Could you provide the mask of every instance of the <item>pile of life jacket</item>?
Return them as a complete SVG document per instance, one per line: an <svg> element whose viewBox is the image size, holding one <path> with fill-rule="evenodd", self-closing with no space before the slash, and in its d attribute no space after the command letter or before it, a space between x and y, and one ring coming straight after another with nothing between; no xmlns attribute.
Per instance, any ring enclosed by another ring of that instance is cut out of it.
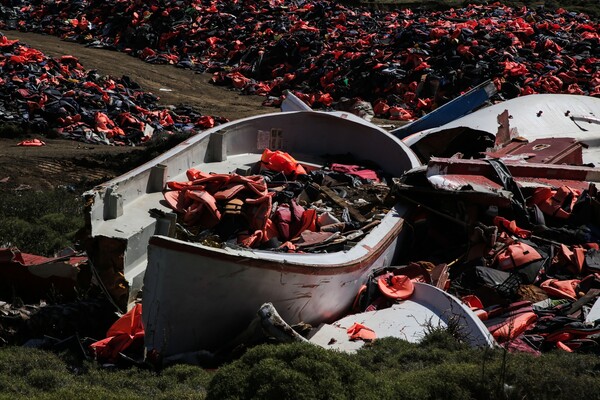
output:
<svg viewBox="0 0 600 400"><path fill-rule="evenodd" d="M267 96L266 103L277 105L285 90L291 90L313 108L337 106L349 99L361 99L369 102L377 115L390 119L413 120L488 79L492 79L503 99L535 93L566 93L596 96L600 94L600 74L596 60L599 55L599 27L597 21L582 13L536 7L509 7L498 3L437 10L416 9L370 10L332 1L308 2L291 2L266 0L247 2L184 1L138 2L87 0L79 2L56 1L51 7L44 7L33 1L23 0L0 6L0 29L20 29L54 35L91 46L123 51L150 63L167 64L213 74L212 82L248 93Z"/></svg>
<svg viewBox="0 0 600 400"><path fill-rule="evenodd" d="M94 71L84 69L76 57L68 55L52 58L35 49L0 34L0 47L2 51L0 58L0 123L16 123L28 133L46 135L52 132L64 138L99 144L126 145L137 145L147 142L157 133L167 134L198 132L227 120L217 117L203 116L185 107L170 109L159 106L157 97L143 90L126 76L119 78L101 76ZM37 139L19 142L19 146L43 146L43 141Z"/></svg>
<svg viewBox="0 0 600 400"><path fill-rule="evenodd" d="M536 354L553 349L600 353L600 344L596 338L600 330L600 310L593 309L600 296L600 269L597 263L600 246L597 239L589 231L586 236L575 230L569 230L567 225L556 229L563 234L562 242L546 239L518 226L515 222L496 215L494 222L497 231L482 264L468 268L457 278L458 284L454 289L463 294L463 299L484 322L498 343L511 350L528 352ZM573 210L571 201L575 202L580 194L571 199L574 192L567 188L559 188L540 195L534 202L546 204L542 208L549 217L565 220L567 211L563 208L568 203L568 214Z"/></svg>
<svg viewBox="0 0 600 400"><path fill-rule="evenodd" d="M335 190L351 204L353 200L346 195L353 188L357 190L377 186L383 193L390 190L381 180L376 171L355 165L332 163L327 169L307 172L289 153L265 149L261 157L259 174L242 176L235 173L225 174L208 173L192 168L186 171L188 181L183 182L169 181L163 196L171 208L177 212L180 224L186 229L186 239L200 241L205 237L217 237L218 242L250 248L260 248L291 252L302 251L317 251L320 246L340 245L353 237L358 237L377 223L369 216L356 221L348 210L329 200L324 200L318 188L327 182L348 182L349 186L336 185ZM371 205L367 214L385 214L386 206L380 202Z"/></svg>

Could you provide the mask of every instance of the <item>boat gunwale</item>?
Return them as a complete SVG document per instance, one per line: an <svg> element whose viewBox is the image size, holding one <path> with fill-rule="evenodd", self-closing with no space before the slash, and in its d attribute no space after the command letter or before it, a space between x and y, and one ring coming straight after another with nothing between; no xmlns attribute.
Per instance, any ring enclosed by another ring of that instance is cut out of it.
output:
<svg viewBox="0 0 600 400"><path fill-rule="evenodd" d="M369 128L377 130L387 135L399 145L403 149L406 154L407 160L411 165L407 169L413 168L421 163L418 158L410 148L401 140L384 129L372 123L352 114L327 112L308 110L306 111L297 111L275 112L265 114L261 114L234 120L210 128L190 137L154 158L114 178L95 186L95 187L83 194L88 196L97 194L104 191L108 188L122 183L126 183L128 180L141 174L146 173L153 167L161 163L179 155L179 153L203 140L207 139L214 133L228 129L234 126L252 122L253 120L262 119L270 117L280 117L283 115L292 115L301 114L312 117L321 118L336 118Z"/></svg>
<svg viewBox="0 0 600 400"><path fill-rule="evenodd" d="M208 258L215 258L225 262L229 262L244 266L260 269L264 269L314 275L336 275L345 274L361 270L370 265L387 250L400 235L404 226L404 218L399 217L397 221L373 247L361 242L367 240L369 235L347 252L347 255L362 246L367 252L363 255L342 263L319 264L313 263L302 264L292 259L301 258L305 255L315 258L320 253L297 254L299 253L285 254L289 258L282 261L258 257L254 258L238 254L229 254L200 244L187 242L159 235L155 235L150 238L148 245L184 253L199 255ZM241 248L240 252L256 253ZM336 253L327 253L331 256Z"/></svg>

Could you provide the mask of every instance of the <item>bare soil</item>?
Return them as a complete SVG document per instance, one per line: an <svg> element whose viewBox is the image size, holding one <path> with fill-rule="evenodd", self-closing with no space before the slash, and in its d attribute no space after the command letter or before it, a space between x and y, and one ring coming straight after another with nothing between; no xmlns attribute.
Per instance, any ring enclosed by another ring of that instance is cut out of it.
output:
<svg viewBox="0 0 600 400"><path fill-rule="evenodd" d="M166 105L186 104L206 115L221 116L231 120L263 113L274 112L274 108L262 106L263 96L245 96L222 87L215 86L210 83L211 74L199 74L169 65L153 65L123 53L101 49L89 48L79 44L63 41L56 37L31 33L8 31L3 33L10 39L17 39L31 47L39 50L52 57L71 55L77 57L82 65L89 70L96 69L100 74L118 77L126 75L139 84L143 89L160 97L160 103ZM92 145L70 140L58 139L43 139L47 146L37 147L27 147L15 146L22 139L12 139L0 138L0 190L30 189L41 190L50 189L62 185L76 185L79 189L83 185L108 179L120 175L122 163L108 162L104 163L101 159L112 160L140 150L135 147Z"/></svg>

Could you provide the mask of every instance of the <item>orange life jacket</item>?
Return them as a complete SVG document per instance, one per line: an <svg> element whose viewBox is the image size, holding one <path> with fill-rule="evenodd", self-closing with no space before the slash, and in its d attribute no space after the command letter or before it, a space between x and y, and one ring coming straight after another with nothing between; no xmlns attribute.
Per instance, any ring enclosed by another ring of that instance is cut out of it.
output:
<svg viewBox="0 0 600 400"><path fill-rule="evenodd" d="M493 337L500 343L511 340L517 337L531 326L537 319L537 315L532 312L526 312L510 318L500 327L492 332Z"/></svg>
<svg viewBox="0 0 600 400"><path fill-rule="evenodd" d="M541 211L548 215L563 219L567 219L571 215L571 211L578 198L581 193L577 190L571 188L567 186L562 186L556 190L552 190L548 188L540 188L536 189L533 195L532 200L534 204L538 205Z"/></svg>
<svg viewBox="0 0 600 400"><path fill-rule="evenodd" d="M542 259L542 256L531 246L522 242L517 242L510 245L504 250L497 254L496 259L497 266L499 269L504 271L513 269Z"/></svg>
<svg viewBox="0 0 600 400"><path fill-rule="evenodd" d="M306 170L289 154L280 150L272 151L268 149L265 149L261 157L261 162L264 167L270 170L278 172L282 172L287 175L293 175L291 174L299 175L306 174Z"/></svg>

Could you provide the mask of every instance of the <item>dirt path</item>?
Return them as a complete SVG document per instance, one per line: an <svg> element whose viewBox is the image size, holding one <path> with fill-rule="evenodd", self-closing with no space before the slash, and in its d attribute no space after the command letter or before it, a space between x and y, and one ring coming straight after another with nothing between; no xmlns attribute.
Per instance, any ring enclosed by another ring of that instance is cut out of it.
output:
<svg viewBox="0 0 600 400"><path fill-rule="evenodd" d="M4 34L10 39L16 39L53 57L69 54L77 57L85 69L94 69L104 75L120 76L127 75L145 90L153 93L161 98L161 103L165 105L182 103L192 106L204 114L236 119L248 116L275 111L276 109L262 106L263 97L255 96L244 96L232 91L209 84L211 74L201 74L167 65L153 65L122 53L100 49L88 48L79 44L62 41L58 38L51 36L5 30ZM69 185L79 182L82 178L93 181L116 176L116 171L93 160L101 159L104 154L120 154L137 150L131 147L91 145L68 140L45 140L47 146L30 148L16 146L17 140L0 138L0 191L26 185L36 189L47 189L61 185Z"/></svg>

